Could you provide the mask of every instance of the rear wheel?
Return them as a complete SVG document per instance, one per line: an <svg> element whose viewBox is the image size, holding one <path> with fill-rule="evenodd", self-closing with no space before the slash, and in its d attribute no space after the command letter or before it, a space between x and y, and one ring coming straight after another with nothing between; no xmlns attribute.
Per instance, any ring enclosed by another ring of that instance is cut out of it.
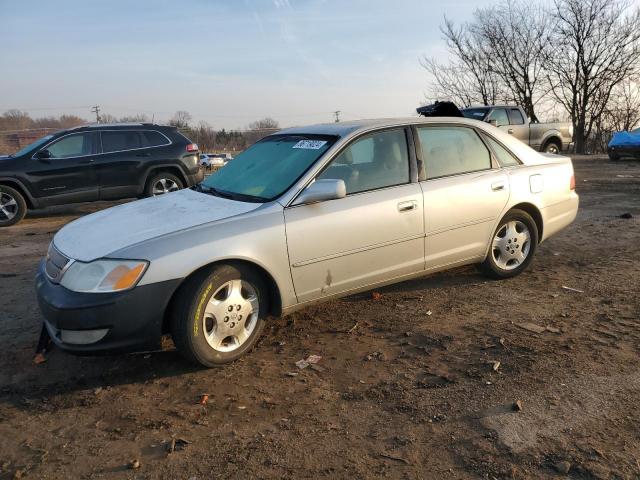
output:
<svg viewBox="0 0 640 480"><path fill-rule="evenodd" d="M4 185L0 185L0 227L4 227L14 225L23 219L26 214L27 208L26 202L23 196L16 190L10 187Z"/></svg>
<svg viewBox="0 0 640 480"><path fill-rule="evenodd" d="M244 266L228 265L219 265L210 270L201 272L185 282L178 293L171 312L171 332L177 348L182 355L191 361L207 367L212 367L234 361L252 348L258 339L264 327L264 320L267 315L269 301L266 286L261 276L252 269Z"/></svg>
<svg viewBox="0 0 640 480"><path fill-rule="evenodd" d="M526 269L533 259L538 242L538 230L535 222L529 214L521 210L514 209L507 213L500 222L494 234L489 252L486 259L480 266L480 270L486 275L492 278L499 279L514 277Z"/></svg>
<svg viewBox="0 0 640 480"><path fill-rule="evenodd" d="M610 160L612 161L616 161L620 159L619 155L613 152L609 152L608 155Z"/></svg>
<svg viewBox="0 0 640 480"><path fill-rule="evenodd" d="M182 181L175 175L167 172L161 172L152 176L147 183L145 194L147 196L156 196L161 195L182 189L183 185Z"/></svg>
<svg viewBox="0 0 640 480"><path fill-rule="evenodd" d="M555 141L549 141L545 146L543 150L545 153L558 154L560 153L560 145Z"/></svg>

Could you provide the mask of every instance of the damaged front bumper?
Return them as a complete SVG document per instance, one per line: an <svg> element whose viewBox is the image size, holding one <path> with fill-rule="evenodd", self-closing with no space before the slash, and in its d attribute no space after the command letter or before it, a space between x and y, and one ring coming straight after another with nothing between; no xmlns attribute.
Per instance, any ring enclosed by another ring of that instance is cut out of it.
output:
<svg viewBox="0 0 640 480"><path fill-rule="evenodd" d="M108 293L84 293L74 292L51 282L45 274L44 261L40 264L36 280L36 290L40 309L44 317L44 323L54 343L63 350L78 354L90 354L128 352L154 349L159 348L166 309L173 294L180 283L180 279L146 285L122 292Z"/></svg>

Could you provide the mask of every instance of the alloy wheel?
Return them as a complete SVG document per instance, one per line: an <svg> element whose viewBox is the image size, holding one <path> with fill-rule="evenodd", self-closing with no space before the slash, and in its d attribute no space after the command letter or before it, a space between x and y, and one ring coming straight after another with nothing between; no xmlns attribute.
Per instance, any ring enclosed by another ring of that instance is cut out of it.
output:
<svg viewBox="0 0 640 480"><path fill-rule="evenodd" d="M498 231L495 236L492 243L492 254L494 262L500 269L507 270L512 270L523 264L529 255L531 244L531 234L528 228L522 221L516 220L511 220L503 225Z"/></svg>
<svg viewBox="0 0 640 480"><path fill-rule="evenodd" d="M179 190L177 183L170 179L165 178L161 178L154 184L152 192L154 196L160 195Z"/></svg>
<svg viewBox="0 0 640 480"><path fill-rule="evenodd" d="M0 192L0 220L7 221L11 220L18 214L19 206L15 198L9 194L5 192Z"/></svg>
<svg viewBox="0 0 640 480"><path fill-rule="evenodd" d="M230 352L236 350L248 340L257 324L259 312L259 300L256 289L248 281L236 279L225 283L213 293L205 309L203 320L203 329L207 342L214 350L222 352Z"/></svg>

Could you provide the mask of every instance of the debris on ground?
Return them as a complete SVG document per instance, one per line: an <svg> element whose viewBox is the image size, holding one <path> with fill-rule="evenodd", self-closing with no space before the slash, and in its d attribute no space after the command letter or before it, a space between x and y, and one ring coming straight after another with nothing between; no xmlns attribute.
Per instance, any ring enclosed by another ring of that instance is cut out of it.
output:
<svg viewBox="0 0 640 480"><path fill-rule="evenodd" d="M427 316L431 316L432 315L432 311L430 310L429 309L426 313Z"/></svg>
<svg viewBox="0 0 640 480"><path fill-rule="evenodd" d="M176 451L181 451L185 449L191 442L187 440L180 438L172 438L167 444L166 448L168 455Z"/></svg>
<svg viewBox="0 0 640 480"><path fill-rule="evenodd" d="M498 372L499 369L501 365L501 362L496 360L497 361L490 361L487 363L492 364L492 370L496 372Z"/></svg>
<svg viewBox="0 0 640 480"><path fill-rule="evenodd" d="M557 333L556 334L560 333L560 329L552 326L546 326L546 331L553 333Z"/></svg>
<svg viewBox="0 0 640 480"><path fill-rule="evenodd" d="M515 411L522 411L523 409L522 401L518 399L512 405L512 410Z"/></svg>
<svg viewBox="0 0 640 480"><path fill-rule="evenodd" d="M295 365L301 370L306 368L311 364L305 360L299 360L295 362Z"/></svg>
<svg viewBox="0 0 640 480"><path fill-rule="evenodd" d="M321 356L317 355L311 355L307 357L306 362L308 362L310 364L317 364L322 358Z"/></svg>
<svg viewBox="0 0 640 480"><path fill-rule="evenodd" d="M354 325L348 330L347 329L347 333L351 333L356 330L356 329L358 326L358 322L356 321Z"/></svg>
<svg viewBox="0 0 640 480"><path fill-rule="evenodd" d="M620 215L619 218L625 219L629 219L633 218L633 215L631 213L627 212Z"/></svg>
<svg viewBox="0 0 640 480"><path fill-rule="evenodd" d="M208 403L209 395L207 394L202 394L200 398L200 405L205 405Z"/></svg>
<svg viewBox="0 0 640 480"><path fill-rule="evenodd" d="M299 373L297 372L286 372L285 375L291 377L295 377L299 375Z"/></svg>
<svg viewBox="0 0 640 480"><path fill-rule="evenodd" d="M380 300L382 298L382 294L378 292L375 291L371 293L371 298L374 300Z"/></svg>
<svg viewBox="0 0 640 480"><path fill-rule="evenodd" d="M379 351L376 351L372 353L367 355L366 355L365 359L366 361L370 361L374 359L382 361L384 361L386 358L384 353Z"/></svg>
<svg viewBox="0 0 640 480"><path fill-rule="evenodd" d="M128 468L131 469L139 469L141 466L141 462L137 459L133 459L135 460L130 461L128 465Z"/></svg>
<svg viewBox="0 0 640 480"><path fill-rule="evenodd" d="M47 361L47 360L43 353L38 353L34 356L33 363L37 365L38 365L43 363Z"/></svg>
<svg viewBox="0 0 640 480"><path fill-rule="evenodd" d="M568 474L571 468L571 463L567 461L559 461L554 464L554 467L557 472L563 474Z"/></svg>
<svg viewBox="0 0 640 480"><path fill-rule="evenodd" d="M562 289L573 292L580 293L584 293L584 291L579 289L574 288L562 285Z"/></svg>
<svg viewBox="0 0 640 480"><path fill-rule="evenodd" d="M530 322L525 322L523 323L516 323L517 326L524 329L534 333L542 333L546 331L546 328Z"/></svg>
<svg viewBox="0 0 640 480"><path fill-rule="evenodd" d="M384 453L380 453L380 456L384 458L388 459L402 463L406 465L410 465L409 461L401 457L396 456Z"/></svg>

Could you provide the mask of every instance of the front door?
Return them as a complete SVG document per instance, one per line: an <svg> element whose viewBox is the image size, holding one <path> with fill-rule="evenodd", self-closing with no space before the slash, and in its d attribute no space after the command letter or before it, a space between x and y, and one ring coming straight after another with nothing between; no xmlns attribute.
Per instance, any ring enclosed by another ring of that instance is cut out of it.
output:
<svg viewBox="0 0 640 480"><path fill-rule="evenodd" d="M44 199L43 204L59 204L97 200L98 196L97 178L94 165L97 142L96 132L79 132L64 136L45 146L41 150L48 150L49 158L38 158L36 153L30 161L29 176L32 180L36 192L36 196Z"/></svg>
<svg viewBox="0 0 640 480"><path fill-rule="evenodd" d="M509 182L507 174L493 164L489 151L474 129L461 126L418 127L419 146L425 166L426 178L421 184L424 196L426 269L430 270L450 265L470 262L484 257L496 221L509 199Z"/></svg>
<svg viewBox="0 0 640 480"><path fill-rule="evenodd" d="M347 188L347 197L339 199L290 207L285 210L286 233L292 276L298 300L303 302L373 284L423 270L424 264L424 232L422 194L419 184L411 180L409 158L405 129L400 128L373 133L355 140L333 160L316 179L343 179Z"/></svg>

